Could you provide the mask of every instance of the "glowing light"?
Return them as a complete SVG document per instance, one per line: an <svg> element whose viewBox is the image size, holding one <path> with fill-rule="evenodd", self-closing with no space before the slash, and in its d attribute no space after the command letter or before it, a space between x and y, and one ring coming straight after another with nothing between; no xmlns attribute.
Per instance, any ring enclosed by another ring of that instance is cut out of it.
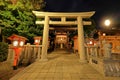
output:
<svg viewBox="0 0 120 80"><path fill-rule="evenodd" d="M18 41L13 41L13 46L18 46Z"/></svg>
<svg viewBox="0 0 120 80"><path fill-rule="evenodd" d="M110 26L111 22L108 18L107 21L106 19L104 23L106 26Z"/></svg>
<svg viewBox="0 0 120 80"><path fill-rule="evenodd" d="M103 32L103 36L106 36L105 32L104 34Z"/></svg>
<svg viewBox="0 0 120 80"><path fill-rule="evenodd" d="M18 45L23 46L24 45L24 41L20 41L20 44Z"/></svg>
<svg viewBox="0 0 120 80"><path fill-rule="evenodd" d="M39 43L39 40L35 40L35 43Z"/></svg>
<svg viewBox="0 0 120 80"><path fill-rule="evenodd" d="M93 44L93 42L91 40L89 44Z"/></svg>

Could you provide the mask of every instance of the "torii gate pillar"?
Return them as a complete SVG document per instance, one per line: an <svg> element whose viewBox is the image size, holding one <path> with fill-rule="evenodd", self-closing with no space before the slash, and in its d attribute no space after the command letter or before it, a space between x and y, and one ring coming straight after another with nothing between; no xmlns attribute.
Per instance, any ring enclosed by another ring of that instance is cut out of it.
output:
<svg viewBox="0 0 120 80"><path fill-rule="evenodd" d="M41 61L47 61L48 60L47 57L48 43L48 39L49 35L48 37L49 33L49 17L47 16L45 16L45 20L43 33L43 37L42 44L42 48Z"/></svg>
<svg viewBox="0 0 120 80"><path fill-rule="evenodd" d="M77 17L78 25L77 24L78 30L78 52L80 56L80 62L85 63L87 62L85 52L84 41L84 37L83 24L82 17Z"/></svg>

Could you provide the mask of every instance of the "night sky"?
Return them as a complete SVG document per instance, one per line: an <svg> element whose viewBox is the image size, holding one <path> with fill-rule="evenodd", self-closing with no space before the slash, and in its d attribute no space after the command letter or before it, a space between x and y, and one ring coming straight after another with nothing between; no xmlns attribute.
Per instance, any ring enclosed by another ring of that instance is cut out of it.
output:
<svg viewBox="0 0 120 80"><path fill-rule="evenodd" d="M51 12L81 12L92 11L96 11L95 15L92 17L95 21L97 25L98 26L102 26L100 25L102 20L106 18L110 18L114 21L115 25L117 22L117 25L120 21L120 0L45 0L46 4L46 6L45 10Z"/></svg>

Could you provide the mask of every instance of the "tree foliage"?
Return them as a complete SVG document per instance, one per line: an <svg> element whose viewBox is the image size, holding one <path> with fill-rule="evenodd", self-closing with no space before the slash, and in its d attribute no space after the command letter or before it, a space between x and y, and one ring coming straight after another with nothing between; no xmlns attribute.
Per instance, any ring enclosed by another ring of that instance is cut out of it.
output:
<svg viewBox="0 0 120 80"><path fill-rule="evenodd" d="M85 37L93 37L93 32L97 29L95 27L96 25L94 21L95 20L88 18L90 19L83 19L86 21L91 21L92 24L90 25L85 25L84 28L84 33Z"/></svg>
<svg viewBox="0 0 120 80"><path fill-rule="evenodd" d="M8 49L8 44L6 43L0 42L0 62L5 61L7 59Z"/></svg>
<svg viewBox="0 0 120 80"><path fill-rule="evenodd" d="M35 25L35 17L32 12L32 10L41 10L44 8L41 6L44 6L43 1L44 0L1 0L0 3L0 28L2 28L2 35L6 36L7 37L14 33L28 38L29 39L30 39L34 36L38 36L42 35L42 27L44 26L40 25L40 26Z"/></svg>
<svg viewBox="0 0 120 80"><path fill-rule="evenodd" d="M89 18L90 19L82 19L85 21L91 21L92 24L90 25L85 25L83 26L84 32L84 36L87 37L93 37L93 34L95 30L96 32L96 27L95 29L96 24L95 24L94 20ZM73 36L78 35L78 31L76 30L73 32L74 31L70 32L69 37L75 37Z"/></svg>

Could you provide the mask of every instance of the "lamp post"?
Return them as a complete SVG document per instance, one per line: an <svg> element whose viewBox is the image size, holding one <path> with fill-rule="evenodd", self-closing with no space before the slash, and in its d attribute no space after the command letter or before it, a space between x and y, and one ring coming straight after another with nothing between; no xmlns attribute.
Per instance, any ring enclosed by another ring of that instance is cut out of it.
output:
<svg viewBox="0 0 120 80"><path fill-rule="evenodd" d="M9 40L11 40L14 52L15 52L13 62L13 68L14 70L17 69L18 64L21 50L21 47L23 47L25 43L25 42L27 39L27 38L20 36L19 36L15 34L11 35L13 36L8 37Z"/></svg>

